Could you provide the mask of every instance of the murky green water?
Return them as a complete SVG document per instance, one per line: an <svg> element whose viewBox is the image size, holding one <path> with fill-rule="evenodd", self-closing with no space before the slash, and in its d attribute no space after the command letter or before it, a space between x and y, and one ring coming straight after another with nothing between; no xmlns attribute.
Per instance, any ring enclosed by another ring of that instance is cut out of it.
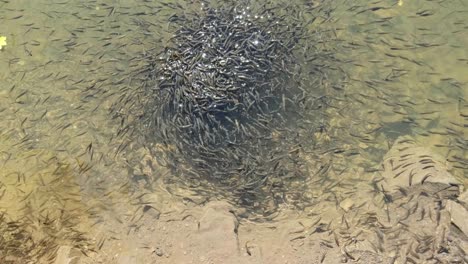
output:
<svg viewBox="0 0 468 264"><path fill-rule="evenodd" d="M144 224L139 220L149 213L159 216L170 203L185 201L187 206L195 207L210 199L176 186L163 184L172 175L161 166L150 165L153 158L138 140L132 141L133 135L117 136L119 122L109 116L109 109L128 83L128 75L146 63L137 59L139 54L165 45L172 31L166 20L177 10L182 10L175 1L166 4L147 1L42 1L0 1L0 36L6 36L7 45L0 51L0 211L0 230L9 230L0 240L0 260L21 263L52 262L60 246L69 245L86 254L108 254L114 250L105 241L123 239ZM373 180L386 154L399 136L408 136L445 160L449 172L464 186L468 186L468 144L467 139L468 93L468 25L466 21L468 6L464 1L442 1L393 0L373 2L363 1L299 2L305 4L332 5L331 19L317 27L333 29L336 36L330 48L343 63L344 80L339 87L326 87L327 96L331 98L325 129L311 134L303 159L307 160L311 177L284 197L284 203L273 205L280 208L267 219L292 217L289 209L320 215L324 220L337 218L336 205L348 199L373 199ZM299 193L310 202L292 205L287 204ZM196 4L182 2L185 9ZM15 250L2 247L14 245Z"/></svg>

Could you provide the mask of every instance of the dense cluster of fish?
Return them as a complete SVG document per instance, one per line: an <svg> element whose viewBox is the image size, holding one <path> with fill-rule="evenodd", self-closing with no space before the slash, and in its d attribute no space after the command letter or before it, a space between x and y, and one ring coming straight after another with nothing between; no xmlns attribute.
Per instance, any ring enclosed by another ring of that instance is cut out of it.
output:
<svg viewBox="0 0 468 264"><path fill-rule="evenodd" d="M154 69L150 73L150 78L155 80L157 86L153 89L154 109L157 121L155 125L159 128L170 127L175 134L200 146L218 146L228 142L235 144L242 143L246 138L264 136L262 131L266 129L276 113L281 113L281 99L285 100L285 96L291 101L289 80L296 76L291 70L295 61L292 51L300 35L300 27L296 30L266 10L256 15L250 13L249 7L224 7L220 9L207 8L201 18L181 17L175 20L182 25L172 40L173 47L167 49L154 63Z"/></svg>
<svg viewBox="0 0 468 264"><path fill-rule="evenodd" d="M201 180L215 181L225 186L260 186L267 176L275 177L270 167L277 169L279 158L272 153L275 135L281 134L281 130L289 129L306 105L310 105L310 94L300 85L304 78L301 73L303 62L296 56L301 42L305 37L305 22L278 15L280 7L258 8L230 4L217 7L203 6L201 13L174 15L170 19L178 28L168 47L159 54L148 56L148 65L143 71L146 77L142 86L146 99L143 104L143 125L149 142L163 143L172 158L167 164L180 171L185 163L190 169L185 171Z"/></svg>
<svg viewBox="0 0 468 264"><path fill-rule="evenodd" d="M93 246L89 238L79 226L83 224L85 210L94 210L90 208L84 208L81 204L78 185L74 184L74 176L69 164L60 164L52 171L45 169L36 175L17 175L17 180L13 185L6 185L0 182L0 263L66 263L64 262L54 262L57 252L61 247L66 245L78 252L89 253ZM16 193L18 201L11 199L11 193ZM53 159L47 165L52 167L55 161ZM28 187L33 189L27 192L22 191ZM12 172L11 175L14 180L17 173ZM35 188L29 187L37 180ZM74 206L74 210L68 210L69 206Z"/></svg>

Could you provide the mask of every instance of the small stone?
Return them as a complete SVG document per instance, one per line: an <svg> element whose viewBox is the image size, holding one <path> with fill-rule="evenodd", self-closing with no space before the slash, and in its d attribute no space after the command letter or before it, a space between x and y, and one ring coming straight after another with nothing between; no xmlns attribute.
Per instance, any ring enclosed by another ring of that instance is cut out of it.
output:
<svg viewBox="0 0 468 264"><path fill-rule="evenodd" d="M157 256L161 257L165 254L164 253L161 248L157 247L154 251L154 252Z"/></svg>
<svg viewBox="0 0 468 264"><path fill-rule="evenodd" d="M354 206L354 202L349 198L346 198L346 199L340 202L340 207L347 212Z"/></svg>
<svg viewBox="0 0 468 264"><path fill-rule="evenodd" d="M451 217L451 222L461 230L464 234L468 236L468 221L465 219L468 219L468 210L463 206L454 201L448 200L447 203L447 209L449 210Z"/></svg>

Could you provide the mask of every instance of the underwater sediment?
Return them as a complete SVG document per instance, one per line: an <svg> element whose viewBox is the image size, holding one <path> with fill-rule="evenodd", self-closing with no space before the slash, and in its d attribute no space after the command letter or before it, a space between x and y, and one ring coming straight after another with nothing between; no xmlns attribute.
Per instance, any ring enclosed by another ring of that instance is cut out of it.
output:
<svg viewBox="0 0 468 264"><path fill-rule="evenodd" d="M0 11L5 27L18 33L8 35L9 45L1 53L2 72L7 78L1 96L2 128L0 202L9 205L0 224L5 248L14 250L1 252L24 263L39 256L54 257L57 250L75 245L89 253L85 246L95 241L99 257L110 257L104 263L115 263L114 254L122 243L132 249L139 243L139 251L130 253L142 263L161 262L174 264L174 256L183 254L173 246L182 241L192 244L197 224L200 198L189 191L171 192L179 186L187 186L212 200L227 197L249 207L267 205L264 212L280 203L279 214L256 218L262 220L274 219L266 225L248 225L246 220L240 223L240 229L229 228L235 245L232 252L244 256L241 262L255 261L259 257L249 241L257 241L255 248L271 253L272 259L280 261L283 254L293 261L369 261L369 253L402 262L439 261L438 257L466 256L453 237L461 233L450 224L452 215L463 215L462 199L453 194L446 196L438 189L428 193L429 182L440 177L432 168L430 157L420 159L405 146L390 159L384 155L399 135L406 135L423 145L438 153L465 184L467 172L465 128L468 106L465 98L466 78L458 70L466 66L464 9L454 3L427 1L407 1L400 7L396 2L330 1L338 7L327 16L325 0L317 7L301 6L300 12L293 12L293 3L268 10L288 25L316 19L298 33L303 35L285 57L294 64L284 67L297 75L272 76L288 87L275 91L274 112L266 112L272 119L259 134L254 130L236 141L237 145L218 146L205 143L211 152L223 149L233 154L199 158L190 146L206 147L193 138L178 133L185 132L165 116L161 122L149 106L163 113L156 104L160 91L150 73L177 61L180 55L168 58L164 46L181 53L170 38L186 23L181 20L202 21L208 9L191 11L194 2L170 1L122 1L110 4L90 1L24 4L10 0ZM72 179L63 174L50 178L48 173L38 173L37 165L54 170L48 161L55 160L37 149L52 150L61 162L71 163ZM137 170L139 165L148 161L147 148L155 159L167 155L166 164L174 173L155 165L153 171ZM123 94L118 115L124 119L119 135L115 135L116 120L108 117L108 106ZM232 120L248 128L264 115L248 114ZM382 183L382 163L389 180L401 182L395 194ZM161 240L168 242L162 258L146 245L158 245ZM338 67L343 67L349 78L342 87L333 85L340 84ZM35 236L34 244L18 245L17 237ZM186 255L198 260L203 251L193 246ZM74 232L89 214L93 225ZM250 14L260 14L265 7L251 3ZM174 200L185 204L183 212L174 212ZM224 157L233 158L225 167L216 167ZM245 216L241 207L236 216L226 209L229 218ZM257 232L262 226L278 236ZM156 121L170 134L158 132ZM50 199L59 206L50 213ZM162 186L170 190L158 188L164 180L173 181ZM131 142L120 144L121 137L127 137ZM276 225L280 219L287 219L286 225ZM209 95L195 103L204 105ZM326 29L336 28L336 37ZM132 262L123 255L118 261ZM70 189L73 178L79 185ZM321 2L300 0L300 4ZM83 209L75 210L80 203L86 204ZM305 94L303 101L293 98ZM301 102L294 106L288 99ZM185 225L173 219L185 219ZM338 55L344 62L333 61ZM184 144L179 138L192 140ZM61 189L56 197L50 195ZM260 135L252 140L249 135Z"/></svg>

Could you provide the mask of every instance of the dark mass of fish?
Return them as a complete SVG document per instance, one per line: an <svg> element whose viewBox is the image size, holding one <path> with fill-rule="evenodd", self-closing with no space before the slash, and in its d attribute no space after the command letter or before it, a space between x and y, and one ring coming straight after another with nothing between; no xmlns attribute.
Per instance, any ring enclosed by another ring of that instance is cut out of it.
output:
<svg viewBox="0 0 468 264"><path fill-rule="evenodd" d="M181 26L172 40L173 47L167 48L152 64L149 79L154 80L155 86L151 85L149 93L155 99L148 110L154 113L155 131L167 128L169 133L177 135L181 141L187 140L197 151L204 146L216 148L228 144L241 144L248 138L264 136L269 128L269 124L282 110L281 100L286 96L290 102L292 98L293 80L297 75L292 70L296 61L292 53L300 35L300 28L292 28L266 10L256 15L252 14L248 8L234 7L217 9L208 8L200 18L182 17L176 20Z"/></svg>
<svg viewBox="0 0 468 264"><path fill-rule="evenodd" d="M300 53L308 49L307 42L313 41L313 36L308 36L306 30L307 20L293 17L294 7L285 8L278 6L256 8L244 5L235 5L231 3L217 7L203 6L201 11L171 16L170 21L176 28L174 35L167 47L160 53L145 55L148 64L139 72L142 82L137 100L123 100L127 105L117 107L118 111L131 105L137 108L141 114L135 125L140 127L148 143L162 144L169 159L166 163L180 174L184 174L183 180L204 181L228 188L240 188L243 198L250 190L253 194L270 178L290 176L294 173L280 165L280 159L294 160L288 152L289 147L277 147L286 142L279 142L282 134L294 135L293 130L299 117L302 123L307 114L310 118L309 123L316 125L321 109L313 116L313 108L325 98L316 95L323 89L318 85L313 87L314 92L306 91L303 83L308 81L302 73L307 65ZM327 78L323 72L318 72L314 78L323 80ZM309 109L306 115L304 108Z"/></svg>

